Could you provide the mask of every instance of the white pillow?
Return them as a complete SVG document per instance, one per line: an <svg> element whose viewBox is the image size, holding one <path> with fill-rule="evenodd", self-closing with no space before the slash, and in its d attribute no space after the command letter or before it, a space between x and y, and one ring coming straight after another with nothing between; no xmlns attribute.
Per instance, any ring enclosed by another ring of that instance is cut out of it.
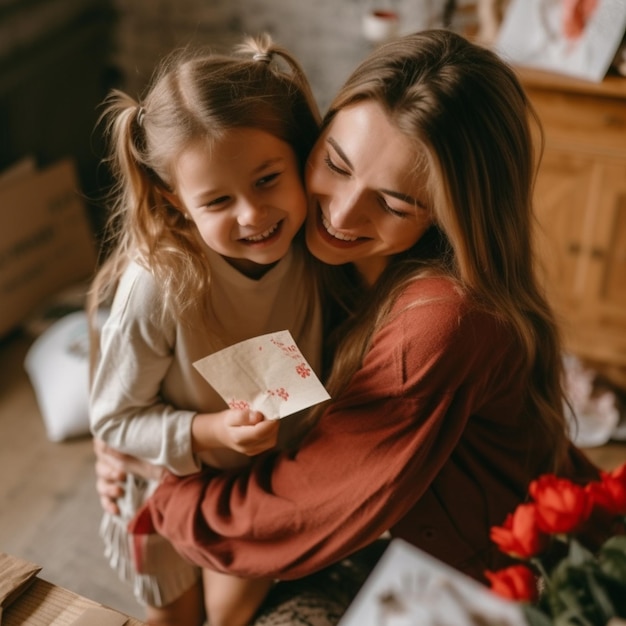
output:
<svg viewBox="0 0 626 626"><path fill-rule="evenodd" d="M88 404L89 341L87 317L85 312L77 311L63 317L54 323L35 340L25 357L24 367L28 374L36 396L49 440L56 442L74 437L90 435ZM108 312L100 312L97 323L102 324Z"/></svg>

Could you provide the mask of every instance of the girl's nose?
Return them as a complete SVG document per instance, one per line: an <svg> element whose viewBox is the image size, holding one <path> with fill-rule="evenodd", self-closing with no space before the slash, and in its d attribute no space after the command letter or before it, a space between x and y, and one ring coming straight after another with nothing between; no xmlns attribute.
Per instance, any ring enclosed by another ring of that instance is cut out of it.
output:
<svg viewBox="0 0 626 626"><path fill-rule="evenodd" d="M238 223L242 226L254 226L262 223L266 219L268 211L266 206L262 203L249 198L242 198L239 203L237 218Z"/></svg>

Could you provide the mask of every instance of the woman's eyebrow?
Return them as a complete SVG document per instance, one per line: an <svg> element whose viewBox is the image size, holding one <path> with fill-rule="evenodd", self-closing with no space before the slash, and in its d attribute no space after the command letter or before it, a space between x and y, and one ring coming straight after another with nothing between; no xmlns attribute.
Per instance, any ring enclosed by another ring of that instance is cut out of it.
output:
<svg viewBox="0 0 626 626"><path fill-rule="evenodd" d="M345 163L347 165L354 170L354 167L350 160L342 149L336 141L331 137L327 138L328 143L332 146L337 153Z"/></svg>
<svg viewBox="0 0 626 626"><path fill-rule="evenodd" d="M417 207L424 208L424 204L411 196L403 193L387 189L380 189L380 192L398 199L404 202ZM354 167L350 160L336 141L332 137L328 137L327 141L334 149L347 166L354 170Z"/></svg>
<svg viewBox="0 0 626 626"><path fill-rule="evenodd" d="M422 202L408 195L396 191L385 189L380 189L381 193L394 197L404 202L421 208L425 208Z"/></svg>

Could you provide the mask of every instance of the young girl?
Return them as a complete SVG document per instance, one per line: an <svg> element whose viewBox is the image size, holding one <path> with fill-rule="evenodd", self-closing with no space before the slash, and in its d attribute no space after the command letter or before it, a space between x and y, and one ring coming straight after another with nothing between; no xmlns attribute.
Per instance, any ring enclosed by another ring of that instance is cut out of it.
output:
<svg viewBox="0 0 626 626"><path fill-rule="evenodd" d="M291 246L306 216L306 198L302 183L303 163L317 135L319 116L301 66L267 37L245 42L234 56L190 55L166 61L141 104L117 90L109 96L104 114L111 143L110 163L117 182L113 216L114 246L94 281L90 302L91 311L113 298L110 316L101 331L92 380L90 416L93 434L114 448L184 476L199 471L202 464L229 469L276 445L278 424L253 411L231 410L191 365L194 361L241 340L287 328L315 371L320 369L321 319L315 276L300 240ZM150 540L142 574L133 570L126 525L156 483L130 474L125 485L126 496L119 503L120 515L105 514L101 530L111 565L134 586L135 596L147 606L147 621L152 624L200 625L205 619L202 596L211 626L247 624L272 584L270 579L247 580L204 570L200 585L199 570L182 559L164 540ZM280 440L288 442L298 425L282 422Z"/></svg>

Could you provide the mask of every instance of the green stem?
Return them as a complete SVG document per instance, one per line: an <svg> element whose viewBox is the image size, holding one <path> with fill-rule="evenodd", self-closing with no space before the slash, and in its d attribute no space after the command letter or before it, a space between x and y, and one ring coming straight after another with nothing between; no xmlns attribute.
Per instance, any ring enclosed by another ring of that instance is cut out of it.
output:
<svg viewBox="0 0 626 626"><path fill-rule="evenodd" d="M550 588L552 584L543 564L539 558L534 557L529 560L535 567L538 571L546 587Z"/></svg>

